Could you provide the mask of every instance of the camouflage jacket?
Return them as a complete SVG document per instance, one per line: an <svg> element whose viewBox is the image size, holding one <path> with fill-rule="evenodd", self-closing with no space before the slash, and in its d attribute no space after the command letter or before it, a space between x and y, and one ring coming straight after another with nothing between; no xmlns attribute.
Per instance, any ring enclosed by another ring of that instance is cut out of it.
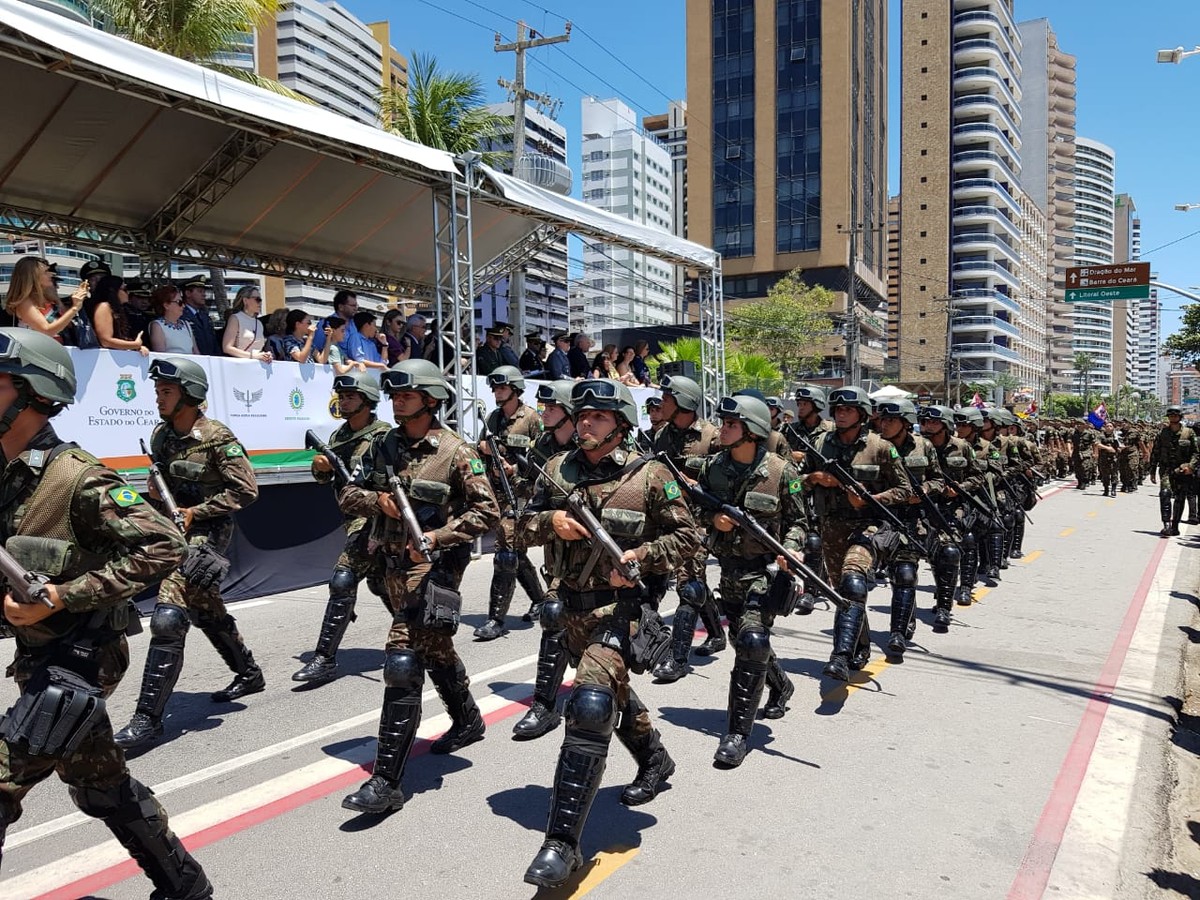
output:
<svg viewBox="0 0 1200 900"><path fill-rule="evenodd" d="M339 496L339 505L343 514L372 517L371 541L383 546L388 555L402 556L409 539L403 522L382 513L378 505L380 494L389 492L388 469L396 474L409 496L421 526L435 540L435 549L445 549L468 544L494 527L500 517L499 506L484 471L484 464L473 448L453 431L437 426L417 441L410 441L402 428L394 428L374 440L364 454L351 484L344 488Z"/></svg>
<svg viewBox="0 0 1200 900"><path fill-rule="evenodd" d="M1195 435L1190 427L1181 426L1177 433L1168 426L1164 426L1155 440L1151 451L1149 463L1151 473L1157 472L1165 476L1173 474L1180 466L1189 465L1195 469L1199 452Z"/></svg>
<svg viewBox="0 0 1200 900"><path fill-rule="evenodd" d="M580 448L554 457L547 466L548 475L567 492L581 491L588 506L622 549L638 549L642 573L649 575L670 573L683 560L693 557L700 545L701 536L678 484L665 466L655 461L643 462L631 471L626 468L638 458L618 447L593 466ZM568 590L583 592L611 590L608 577L613 565L602 561L593 566L590 575L583 579L595 542L587 540L564 541L555 534L551 521L556 510L566 509L563 492L540 479L533 498L518 526L529 546L545 546L548 575L559 578Z"/></svg>
<svg viewBox="0 0 1200 900"><path fill-rule="evenodd" d="M808 452L804 470L811 473L822 471L824 467L821 457L844 465L851 475L882 503L889 505L905 505L913 494L912 484L897 449L890 443L863 426L855 440L849 443L843 442L835 430L825 432L815 446L820 455ZM815 509L818 515L852 519L876 517L876 513L868 506L856 510L850 503L843 487L827 488L817 486L813 488Z"/></svg>
<svg viewBox="0 0 1200 900"><path fill-rule="evenodd" d="M359 466L363 455L377 436L382 436L390 430L391 426L372 415L369 419L368 424L358 431L353 431L345 421L330 437L327 442L334 455L340 459L352 475ZM366 518L362 516L347 516L343 515L343 525L348 535L360 532L366 523ZM313 467L312 474L317 483L332 484L334 479L333 473L318 471Z"/></svg>
<svg viewBox="0 0 1200 900"><path fill-rule="evenodd" d="M719 451L719 429L709 421L698 418L687 428L680 428L671 423L666 423L655 433L653 449L655 453L665 452L680 469L689 469L694 473L699 467L699 459L713 454ZM693 460L692 465L687 464L689 459Z"/></svg>
<svg viewBox="0 0 1200 900"><path fill-rule="evenodd" d="M544 467L555 455L569 451L575 446L572 440L565 444L559 444L552 431L543 431L535 441L531 453L533 461Z"/></svg>
<svg viewBox="0 0 1200 900"><path fill-rule="evenodd" d="M773 429L770 433L765 445L768 452L777 455L786 460L791 461L792 457L791 453L791 449L786 437L780 429Z"/></svg>
<svg viewBox="0 0 1200 900"><path fill-rule="evenodd" d="M258 497L256 478L244 448L227 426L201 414L190 432L180 435L168 423L159 424L152 434L150 448L152 457L162 470L169 489L179 505L193 510L192 533L229 529L233 513L252 504Z"/></svg>
<svg viewBox="0 0 1200 900"><path fill-rule="evenodd" d="M789 549L799 551L803 545L809 525L803 500L803 484L799 471L793 463L781 459L761 445L753 462L749 464L736 464L728 450L706 459L698 477L699 484L723 501L746 510ZM741 528L736 527L727 533L713 528L711 551L719 560L738 559L759 559L763 565L774 561L775 553L746 534Z"/></svg>
<svg viewBox="0 0 1200 900"><path fill-rule="evenodd" d="M512 453L527 454L542 432L542 423L537 411L523 403L519 403L512 417L506 417L500 408L492 409L486 420L487 433L493 438L496 451L514 466L517 458ZM532 487L517 466L508 476L511 487L517 497L529 497ZM485 462L494 492L502 506L506 502L494 463L481 456Z"/></svg>
<svg viewBox="0 0 1200 900"><path fill-rule="evenodd" d="M814 444L818 444L823 435L834 430L832 421L825 419L819 419L815 425L810 426L801 420L786 426L784 433L788 440L790 445L799 458L793 457L796 462L802 464L806 459L806 452L802 447L799 438L801 437Z"/></svg>
<svg viewBox="0 0 1200 900"><path fill-rule="evenodd" d="M33 437L25 451L9 462L0 474L0 538L6 543L15 535L57 540L70 545L70 552L58 553L28 549L17 562L49 576L66 608L31 627L14 628L21 650L45 647L89 624L96 610L111 610L110 628L123 632L127 601L143 589L168 576L187 555L187 543L172 522L154 510L139 493L128 486L120 476L80 449L64 449L52 454L63 442L48 424ZM57 556L59 565L46 565L51 554Z"/></svg>
<svg viewBox="0 0 1200 900"><path fill-rule="evenodd" d="M946 483L941 469L939 456L931 441L924 436L910 433L904 442L896 446L912 484L921 487L930 497L939 498L945 491Z"/></svg>
<svg viewBox="0 0 1200 900"><path fill-rule="evenodd" d="M965 440L951 435L943 446L939 447L930 440L943 473L954 479L966 491L975 491L984 487L984 481L980 470L975 463L975 452Z"/></svg>

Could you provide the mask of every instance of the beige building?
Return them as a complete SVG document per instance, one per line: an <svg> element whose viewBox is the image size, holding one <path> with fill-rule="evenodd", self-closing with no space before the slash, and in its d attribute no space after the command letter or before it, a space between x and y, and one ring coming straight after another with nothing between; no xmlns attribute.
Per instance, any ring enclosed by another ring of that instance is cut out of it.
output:
<svg viewBox="0 0 1200 900"><path fill-rule="evenodd" d="M1057 38L1047 18L1020 22L1023 105L1022 146L1023 159L1022 186L1047 217L1051 248L1048 308L1048 338L1046 382L1053 391L1072 390L1072 309L1065 301L1066 269L1074 264L1075 195L1073 190L1076 130L1076 58L1059 49Z"/></svg>
<svg viewBox="0 0 1200 900"><path fill-rule="evenodd" d="M889 360L898 360L899 350L899 318L901 309L902 279L900 246L901 199L898 195L890 198L888 202L887 255L887 351Z"/></svg>
<svg viewBox="0 0 1200 900"><path fill-rule="evenodd" d="M900 253L903 275L898 337L899 381L906 388L944 396L950 379L993 385L993 400L1000 400L1006 376L1020 376L1033 357L1024 320L1030 304L1022 302L1022 243L1026 238L1021 221L1021 98L1020 39L1012 17L1014 0L906 0L902 26L901 195Z"/></svg>
<svg viewBox="0 0 1200 900"><path fill-rule="evenodd" d="M1010 366L1010 372L1018 381L1012 391L1039 396L1043 387L1048 360L1048 301L1050 282L1051 243L1047 218L1024 190L1018 190L1016 195L1021 213L1018 221L1021 233L1019 248L1020 260L1018 271L1019 288L1016 295L1020 311L1015 321L1018 331L1016 346L1019 356L1016 366Z"/></svg>
<svg viewBox="0 0 1200 900"><path fill-rule="evenodd" d="M836 290L843 329L853 340L849 365L842 336L829 343L824 369L815 375L833 384L883 370L885 326L878 312L885 299L887 173L887 0L862 0L854 5L840 0L725 0L687 0L687 93L688 237L722 253L726 304L760 298L787 272L802 267L807 282ZM852 257L857 303L849 303Z"/></svg>

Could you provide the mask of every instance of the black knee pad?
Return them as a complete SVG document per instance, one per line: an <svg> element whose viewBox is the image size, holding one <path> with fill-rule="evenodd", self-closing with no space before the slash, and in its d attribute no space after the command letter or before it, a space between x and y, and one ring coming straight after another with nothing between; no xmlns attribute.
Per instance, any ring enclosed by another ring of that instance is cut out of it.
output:
<svg viewBox="0 0 1200 900"><path fill-rule="evenodd" d="M805 556L814 555L819 555L822 551L822 541L820 535L815 532L809 532L805 538L803 551Z"/></svg>
<svg viewBox="0 0 1200 900"><path fill-rule="evenodd" d="M603 739L609 738L614 730L617 708L614 692L606 686L590 684L577 684L568 699L565 708L566 727L568 731L581 732Z"/></svg>
<svg viewBox="0 0 1200 900"><path fill-rule="evenodd" d="M967 531L964 535L962 543L962 549L966 551L977 549L978 542L974 531Z"/></svg>
<svg viewBox="0 0 1200 900"><path fill-rule="evenodd" d="M342 567L335 567L329 582L329 589L331 598L352 598L356 595L358 579L353 571Z"/></svg>
<svg viewBox="0 0 1200 900"><path fill-rule="evenodd" d="M735 648L738 659L753 663L767 664L771 656L770 636L766 629L760 626L747 626L739 629L735 642Z"/></svg>
<svg viewBox="0 0 1200 900"><path fill-rule="evenodd" d="M564 606L562 601L558 599L547 599L542 606L540 616L540 623L543 630L550 632L561 631L564 627Z"/></svg>
<svg viewBox="0 0 1200 900"><path fill-rule="evenodd" d="M839 593L852 603L859 602L865 603L869 591L865 576L856 572L847 572L842 575L839 585Z"/></svg>
<svg viewBox="0 0 1200 900"><path fill-rule="evenodd" d="M151 616L150 625L150 632L152 637L165 642L181 644L186 636L191 624L187 611L179 607L161 604L155 607Z"/></svg>
<svg viewBox="0 0 1200 900"><path fill-rule="evenodd" d="M905 561L894 564L892 568L891 576L894 587L915 587L917 583L917 567L915 563Z"/></svg>
<svg viewBox="0 0 1200 900"><path fill-rule="evenodd" d="M509 550L499 550L494 553L493 563L494 567L497 572L508 574L515 574L518 570L520 562L520 557L517 552Z"/></svg>
<svg viewBox="0 0 1200 900"><path fill-rule="evenodd" d="M383 678L385 686L389 688L399 688L419 691L424 681L424 671L417 653L411 649L389 651L386 656L383 671Z"/></svg>
<svg viewBox="0 0 1200 900"><path fill-rule="evenodd" d="M106 819L125 808L134 805L141 806L145 804L147 808L137 810L145 815L157 812L151 799L153 794L146 786L127 775L122 781L108 788L101 789L70 786L69 791L72 800L78 809L91 818Z"/></svg>
<svg viewBox="0 0 1200 900"><path fill-rule="evenodd" d="M678 587L678 595L681 603L697 608L703 606L707 599L708 593L706 584L697 580L688 580Z"/></svg>
<svg viewBox="0 0 1200 900"><path fill-rule="evenodd" d="M953 544L946 544L941 547L936 558L936 566L940 568L955 569L959 566L962 558L962 553L959 547Z"/></svg>

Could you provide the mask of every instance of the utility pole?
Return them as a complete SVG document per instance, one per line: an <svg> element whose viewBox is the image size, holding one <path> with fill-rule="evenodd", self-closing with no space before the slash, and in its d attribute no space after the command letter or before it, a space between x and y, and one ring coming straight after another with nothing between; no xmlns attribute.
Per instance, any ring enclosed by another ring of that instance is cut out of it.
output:
<svg viewBox="0 0 1200 900"><path fill-rule="evenodd" d="M499 78L499 85L509 91L514 103L513 129L512 172L515 177L521 177L518 170L525 148L525 104L528 99L552 108L556 101L549 96L529 91L526 87L526 51L533 48L570 41L571 23L566 22L563 35L541 36L523 21L518 21L516 41L502 44L502 36L496 32L494 52L515 52L515 78L511 81ZM515 318L513 325L518 346L522 346L526 332L525 315L525 275L523 265L512 272L509 279L509 316Z"/></svg>

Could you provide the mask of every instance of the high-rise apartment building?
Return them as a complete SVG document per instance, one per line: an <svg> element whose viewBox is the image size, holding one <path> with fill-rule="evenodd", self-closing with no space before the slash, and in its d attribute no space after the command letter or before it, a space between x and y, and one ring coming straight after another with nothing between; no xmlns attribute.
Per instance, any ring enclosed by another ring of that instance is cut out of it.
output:
<svg viewBox="0 0 1200 900"><path fill-rule="evenodd" d="M1018 188L1015 194L1020 212L1018 223L1020 230L1018 276L1019 286L1015 296L1020 308L1014 322L1017 331L1015 348L1020 356L1014 365L1009 365L1009 374L1017 378L1016 391L1036 396L1044 388L1048 348L1048 293L1051 249L1048 219L1026 192Z"/></svg>
<svg viewBox="0 0 1200 900"><path fill-rule="evenodd" d="M899 360L899 318L901 303L903 277L900 248L901 199L899 195L888 198L887 240L887 351L889 360Z"/></svg>
<svg viewBox="0 0 1200 900"><path fill-rule="evenodd" d="M1115 151L1103 143L1082 137L1076 137L1074 190L1075 198L1074 266L1108 265L1114 263ZM1073 383L1091 392L1110 393L1114 385L1114 363L1124 367L1124 347L1114 354L1113 308L1111 304L1074 303L1071 310L1073 355L1087 353L1091 360L1091 367L1085 374L1072 368Z"/></svg>
<svg viewBox="0 0 1200 900"><path fill-rule="evenodd" d="M1059 392L1071 389L1072 345L1071 305L1065 302L1066 269L1074 264L1074 192L1073 187L1076 131L1076 59L1059 48L1057 38L1046 18L1022 22L1017 26L1021 38L1022 136L1022 186L1046 216L1050 239L1046 388Z"/></svg>
<svg viewBox="0 0 1200 900"><path fill-rule="evenodd" d="M688 188L688 237L722 253L726 305L764 296L779 279L799 266L807 282L839 292L838 310L850 339L850 366L842 340L830 342L821 376L831 381L856 377L855 369L882 370L886 327L876 314L885 299L887 170L887 3L883 0L860 0L856 3L786 0L687 0Z"/></svg>
<svg viewBox="0 0 1200 900"><path fill-rule="evenodd" d="M1138 335L1138 300L1112 302L1113 344L1113 365L1112 392L1116 392L1133 379L1137 365ZM1114 203L1114 263L1135 261L1140 258L1141 224L1133 198L1127 193L1117 194Z"/></svg>
<svg viewBox="0 0 1200 900"><path fill-rule="evenodd" d="M1147 300L1137 302L1136 310L1137 324L1137 339L1134 372L1129 382L1133 388L1145 395L1156 394L1160 381L1161 353L1161 304L1157 289L1152 287ZM1157 275L1152 273L1151 280L1157 280Z"/></svg>
<svg viewBox="0 0 1200 900"><path fill-rule="evenodd" d="M688 238L688 218L687 213L688 193L687 144L687 105L685 101L670 101L667 113L647 116L643 120L643 128L666 148L671 157L673 206L672 215L672 234L684 238ZM673 278L673 289L676 305L675 323L692 321L692 304L695 300L686 289L685 269L676 266Z"/></svg>
<svg viewBox="0 0 1200 900"><path fill-rule="evenodd" d="M582 195L584 202L646 226L670 234L673 224L672 160L669 151L640 129L635 112L619 100L600 100L590 97L582 99ZM585 300L583 320L578 323L581 330L596 334L604 329L635 325L667 325L675 323L676 308L674 266L641 253L586 240L583 249L582 294Z"/></svg>
<svg viewBox="0 0 1200 900"><path fill-rule="evenodd" d="M1027 261L1044 255L1044 226L1024 222L1021 186L1021 42L1012 16L1013 0L909 0L902 7L902 134L900 256L904 279L898 323L899 382L909 388L943 394L950 379L994 385L994 399L1000 400L1006 375L1023 380L1045 349L1031 346L1044 323L1044 311L1034 311L1027 296L1033 285Z"/></svg>
<svg viewBox="0 0 1200 900"><path fill-rule="evenodd" d="M476 302L476 326L487 327L497 321L516 323L518 319L514 292L520 289L524 293L525 327L529 330L539 330L547 339L553 332L569 329L568 300L567 239L563 237L554 241L537 253L523 268L523 279L504 278L480 295ZM551 117L530 106L525 112L525 157L521 171L524 176L546 175L544 186L566 193L570 190L570 171L567 161L567 134L565 128ZM511 173L514 134L511 127L496 135L487 149L509 154L502 168ZM515 111L514 103L510 101L488 106L489 111L511 122ZM517 350L523 346L518 335Z"/></svg>
<svg viewBox="0 0 1200 900"><path fill-rule="evenodd" d="M386 20L369 24L368 27L381 48L381 79L380 86L384 89L407 93L408 87L408 59L393 47L390 22Z"/></svg>

